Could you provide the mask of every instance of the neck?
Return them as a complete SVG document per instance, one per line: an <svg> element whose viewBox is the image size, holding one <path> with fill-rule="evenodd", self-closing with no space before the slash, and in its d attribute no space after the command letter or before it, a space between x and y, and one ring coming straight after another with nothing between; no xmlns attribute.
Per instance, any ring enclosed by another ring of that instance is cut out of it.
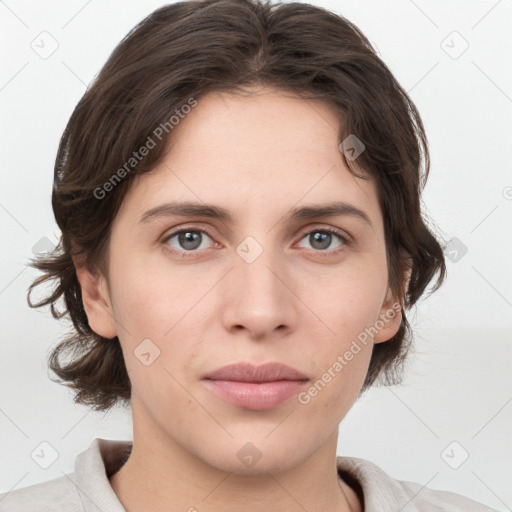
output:
<svg viewBox="0 0 512 512"><path fill-rule="evenodd" d="M279 510L285 512L321 512L325 511L348 512L362 512L361 504L354 490L338 475L336 463L337 430L321 449L293 468L283 471L242 474L223 471L199 459L169 438L161 440L152 436L137 436L134 427L134 442L128 461L110 479L111 486L127 512L141 512L148 509L154 512L196 512L207 507L210 512L238 512L241 507L248 512Z"/></svg>

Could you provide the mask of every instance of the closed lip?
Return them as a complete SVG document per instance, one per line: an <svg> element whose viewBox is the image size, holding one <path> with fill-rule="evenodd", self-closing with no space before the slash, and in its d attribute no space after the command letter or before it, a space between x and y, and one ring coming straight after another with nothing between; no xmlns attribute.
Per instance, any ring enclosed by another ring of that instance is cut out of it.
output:
<svg viewBox="0 0 512 512"><path fill-rule="evenodd" d="M221 380L258 383L285 380L310 380L306 375L294 368L284 364L275 362L271 362L256 366L247 362L240 362L224 366L206 375L202 378L212 380Z"/></svg>

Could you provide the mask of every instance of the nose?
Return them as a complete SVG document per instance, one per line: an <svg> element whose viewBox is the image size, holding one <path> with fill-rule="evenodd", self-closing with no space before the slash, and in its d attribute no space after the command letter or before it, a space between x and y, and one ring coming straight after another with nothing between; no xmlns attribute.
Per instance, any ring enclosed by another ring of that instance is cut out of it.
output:
<svg viewBox="0 0 512 512"><path fill-rule="evenodd" d="M223 317L224 327L230 332L246 330L251 339L258 340L278 336L284 336L294 329L298 315L297 309L300 302L294 291L295 286L291 272L286 267L283 256L268 248L258 250L259 254L254 260L246 254L255 256L256 246L249 246L249 250L245 254L242 250L234 255L234 267L228 275L223 290L224 301L223 308Z"/></svg>

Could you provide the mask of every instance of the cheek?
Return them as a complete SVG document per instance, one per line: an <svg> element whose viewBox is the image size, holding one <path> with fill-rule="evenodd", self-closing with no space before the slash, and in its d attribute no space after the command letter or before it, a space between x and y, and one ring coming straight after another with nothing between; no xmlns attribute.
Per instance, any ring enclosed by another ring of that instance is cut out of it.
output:
<svg viewBox="0 0 512 512"><path fill-rule="evenodd" d="M386 270L373 262L369 261L367 265L355 264L342 269L337 272L323 272L323 275L307 276L297 282L301 283L300 293L306 306L316 314L318 322L326 328L326 336L340 341L355 337L377 321L385 297L387 286L387 279Z"/></svg>
<svg viewBox="0 0 512 512"><path fill-rule="evenodd" d="M316 362L317 380L314 387L305 399L320 400L327 407L332 407L337 412L349 410L344 406L349 406L357 396L364 382L372 354L374 329L380 313L386 290L387 280L380 268L368 266L358 272L357 268L324 282L323 286L312 288L315 293L310 293L305 301L316 314L317 320L311 336L315 339L315 352L311 355ZM313 284L307 280L304 286Z"/></svg>
<svg viewBox="0 0 512 512"><path fill-rule="evenodd" d="M114 307L117 319L125 325L127 331L134 335L151 337L150 335L161 337L183 316L185 307L197 295L196 302L200 297L196 286L186 278L178 265L172 268L162 255L159 248L152 254L141 251L124 252L119 249L117 260L112 259L111 270L111 280L113 284L113 296Z"/></svg>
<svg viewBox="0 0 512 512"><path fill-rule="evenodd" d="M357 398L365 379L372 351L372 346L370 342L366 343L347 341L342 340L337 343L335 349L324 350L320 358L318 350L315 356L317 358L316 373L309 386L297 397L300 404L312 411L320 411L323 418L329 416L333 422L338 423L343 419Z"/></svg>
<svg viewBox="0 0 512 512"><path fill-rule="evenodd" d="M157 356L150 367L158 368L163 365L171 371L182 368L184 361L193 361L204 334L207 317L204 313L204 306L208 307L208 301L200 301L207 291L204 279L200 282L193 282L197 277L191 279L190 273L184 273L179 266L172 267L161 260L151 262L145 254L133 254L119 262L115 268L112 264L111 278L113 294L113 304L128 371L132 370L139 374L143 369L136 355L149 352L151 359ZM153 371L150 380L160 378Z"/></svg>

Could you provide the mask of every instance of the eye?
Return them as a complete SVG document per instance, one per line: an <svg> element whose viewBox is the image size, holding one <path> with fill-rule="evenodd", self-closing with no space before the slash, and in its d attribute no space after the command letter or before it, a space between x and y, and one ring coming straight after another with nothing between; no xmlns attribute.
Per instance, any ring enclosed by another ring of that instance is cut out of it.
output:
<svg viewBox="0 0 512 512"><path fill-rule="evenodd" d="M174 252L181 253L183 257L188 257L187 252L191 252L190 256L193 256L198 249L203 249L206 247L202 247L204 240L204 236L212 240L206 231L195 228L185 228L174 232L164 238L163 243L168 243ZM172 239L176 239L175 244L171 243Z"/></svg>
<svg viewBox="0 0 512 512"><path fill-rule="evenodd" d="M184 257L196 257L200 251L206 249L208 244L205 237L213 241L211 236L205 230L192 227L188 228L185 227L171 233L164 238L161 242L171 247L171 251ZM324 252L326 257L344 250L346 246L350 245L349 239L333 228L317 228L309 231L303 234L301 240L309 239L313 250L320 253ZM333 236L338 238L341 242L336 248L329 250L333 240Z"/></svg>
<svg viewBox="0 0 512 512"><path fill-rule="evenodd" d="M349 240L335 229L329 228L323 228L311 230L303 235L302 240L306 239L310 241L313 249L320 252L336 253L344 249L345 246L349 245ZM332 243L333 239L333 235L343 242L336 248L326 251Z"/></svg>

